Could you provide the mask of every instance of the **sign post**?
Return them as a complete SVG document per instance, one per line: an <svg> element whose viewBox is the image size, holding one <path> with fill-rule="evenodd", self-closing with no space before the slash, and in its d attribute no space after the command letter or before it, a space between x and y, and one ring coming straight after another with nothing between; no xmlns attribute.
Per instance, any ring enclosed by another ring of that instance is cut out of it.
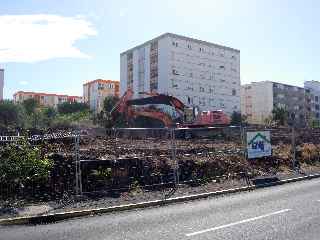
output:
<svg viewBox="0 0 320 240"><path fill-rule="evenodd" d="M247 155L248 159L265 157L266 156L271 156L272 154L272 150L270 136L270 131L255 131L253 132L247 132L247 139L246 143Z"/></svg>

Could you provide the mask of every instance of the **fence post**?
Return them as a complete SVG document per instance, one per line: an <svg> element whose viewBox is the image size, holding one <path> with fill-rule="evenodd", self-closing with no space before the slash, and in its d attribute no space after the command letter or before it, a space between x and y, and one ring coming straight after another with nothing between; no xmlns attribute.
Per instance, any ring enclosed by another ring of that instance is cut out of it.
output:
<svg viewBox="0 0 320 240"><path fill-rule="evenodd" d="M292 137L291 141L292 145L292 165L294 170L296 171L296 150L295 135L295 128L296 127L292 126L292 134L291 139Z"/></svg>
<svg viewBox="0 0 320 240"><path fill-rule="evenodd" d="M76 174L75 172L76 178L76 194L78 195L82 195L82 179L80 158L79 154L80 146L80 132L78 131L76 131L75 138L75 156Z"/></svg>
<svg viewBox="0 0 320 240"><path fill-rule="evenodd" d="M246 128L241 125L240 128L241 139L241 143L243 151L244 158L247 159L247 154L246 149L247 151L246 134Z"/></svg>
<svg viewBox="0 0 320 240"><path fill-rule="evenodd" d="M178 187L179 183L179 166L176 157L176 147L175 132L175 128L171 128L171 145L172 159L174 166L174 182L176 187Z"/></svg>

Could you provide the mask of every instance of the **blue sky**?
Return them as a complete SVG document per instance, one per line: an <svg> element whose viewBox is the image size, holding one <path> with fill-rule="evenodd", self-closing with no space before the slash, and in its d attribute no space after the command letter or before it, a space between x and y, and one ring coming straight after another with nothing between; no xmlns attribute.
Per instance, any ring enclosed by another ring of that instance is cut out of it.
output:
<svg viewBox="0 0 320 240"><path fill-rule="evenodd" d="M10 99L15 91L22 90L81 95L83 82L99 78L120 80L119 68L120 52L166 32L172 32L240 49L241 53L241 83L254 81L271 80L301 86L304 80L320 80L320 71L318 71L320 51L318 44L320 40L320 34L318 30L320 2L309 0L208 0L164 0L158 1L146 0L1 0L0 9L0 67L5 69L5 97Z"/></svg>

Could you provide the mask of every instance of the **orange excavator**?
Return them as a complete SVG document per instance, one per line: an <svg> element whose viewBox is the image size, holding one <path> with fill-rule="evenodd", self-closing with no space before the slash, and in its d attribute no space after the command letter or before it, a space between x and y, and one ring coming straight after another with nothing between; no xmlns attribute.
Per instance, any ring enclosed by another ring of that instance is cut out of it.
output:
<svg viewBox="0 0 320 240"><path fill-rule="evenodd" d="M116 105L110 112L113 119L116 119L118 114L124 115L128 125L132 125L133 120L139 117L144 117L154 119L159 121L166 127L171 127L175 126L180 127L194 128L199 127L206 127L216 125L230 125L230 117L220 110L212 111L204 111L197 114L193 114L192 120L186 121L186 113L188 109L186 107L180 100L174 97L163 94L141 92L140 94L147 95L147 97L143 98L133 99L134 92L130 89L128 89ZM162 109L155 107L157 105L164 105L172 108L178 117L174 118L172 113L170 114Z"/></svg>
<svg viewBox="0 0 320 240"><path fill-rule="evenodd" d="M131 125L132 120L138 117L144 117L158 120L158 121L162 122L165 127L170 127L174 126L177 122L182 121L185 105L178 99L172 96L161 94L147 93L145 92L139 93L149 96L144 98L132 99L134 94L132 90L128 89L116 105L111 111L111 116L115 119L119 113L124 115L128 124ZM175 119L168 113L157 108L154 106L160 104L172 107L179 117Z"/></svg>

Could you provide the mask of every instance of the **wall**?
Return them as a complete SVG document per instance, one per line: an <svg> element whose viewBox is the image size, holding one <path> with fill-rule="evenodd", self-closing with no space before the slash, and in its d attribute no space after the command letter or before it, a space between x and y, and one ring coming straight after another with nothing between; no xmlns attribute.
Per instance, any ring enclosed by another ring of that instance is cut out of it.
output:
<svg viewBox="0 0 320 240"><path fill-rule="evenodd" d="M241 89L241 113L247 116L247 122L254 124L264 124L266 118L270 117L273 107L273 83L268 81L264 81L262 82L254 82L250 84L243 85Z"/></svg>

